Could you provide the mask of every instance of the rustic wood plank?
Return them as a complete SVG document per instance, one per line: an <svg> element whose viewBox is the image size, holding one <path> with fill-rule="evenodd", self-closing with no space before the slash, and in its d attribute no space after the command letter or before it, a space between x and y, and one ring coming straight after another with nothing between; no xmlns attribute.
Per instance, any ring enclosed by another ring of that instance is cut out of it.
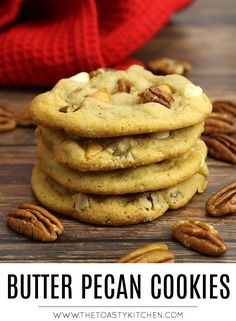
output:
<svg viewBox="0 0 236 321"><path fill-rule="evenodd" d="M16 146L35 146L37 139L32 128L27 128L19 127L14 130L6 133L1 133L0 138L1 155L0 160L4 157L3 148L4 146L8 146L8 147L13 149ZM6 148L5 151L7 150Z"/></svg>
<svg viewBox="0 0 236 321"><path fill-rule="evenodd" d="M125 227L106 227L89 225L60 216L65 227L65 231L63 235L58 241L51 244L43 244L29 240L9 230L6 226L5 216L9 209L15 207L22 202L36 202L31 192L30 181L32 167L35 161L35 146L37 139L32 128L18 128L13 131L0 135L0 262L113 262L128 251L149 242L160 241L165 242L175 254L177 262L236 262L236 219L235 215L219 218L208 217L204 209L205 201L215 191L236 179L235 166L208 158L210 171L208 188L203 195L196 195L192 201L184 208L176 211L168 211L165 215L153 222ZM198 0L190 8L174 17L171 23L134 55L144 61L154 57L163 56L185 59L193 63L193 70L188 77L203 87L212 99L224 98L236 100L236 63L235 59L236 47L234 39L236 31L235 19L234 0L228 0L222 9L220 0ZM229 250L225 256L217 258L210 258L188 250L173 240L170 233L170 229L175 220L187 218L205 219L214 224L228 245ZM46 89L31 90L15 89L0 89L0 104L10 107L15 113L26 108L33 97Z"/></svg>
<svg viewBox="0 0 236 321"><path fill-rule="evenodd" d="M13 260L12 255L14 253L15 259L22 261L27 260L32 260L32 255L36 261L44 260L54 261L59 258L63 261L70 260L76 261L87 260L113 260L123 254L127 250L148 242L161 241L165 242L175 251L179 262L184 262L190 260L205 262L208 258L189 251L172 241L170 231L171 227L177 219L192 218L203 219L214 224L228 244L230 244L230 251L226 257L211 259L215 262L225 262L225 260L232 261L236 244L236 237L235 220L234 216L230 216L223 218L215 218L207 217L205 212L204 205L206 200L212 192L232 181L234 172L231 165L209 159L210 173L208 190L202 195L196 195L192 201L184 208L176 211L168 211L165 215L154 222L125 227L102 227L84 224L79 222L61 217L65 230L63 236L59 241L52 244L40 244L29 240L8 230L5 223L5 215L9 209L24 201L35 202L31 193L30 182L30 177L32 165L27 164L11 165L15 170L7 169L6 165L0 165L0 182L7 180L5 184L0 184L0 195L2 200L0 210L2 213L0 220L0 236L1 242L0 249L1 255L0 260L3 261ZM15 173L17 172L22 173L16 181ZM7 172L9 176L2 175Z"/></svg>

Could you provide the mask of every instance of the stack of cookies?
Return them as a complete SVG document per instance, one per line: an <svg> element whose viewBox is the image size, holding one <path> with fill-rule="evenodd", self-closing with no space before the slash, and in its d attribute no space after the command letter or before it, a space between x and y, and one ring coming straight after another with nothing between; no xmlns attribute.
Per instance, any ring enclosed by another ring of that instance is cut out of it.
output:
<svg viewBox="0 0 236 321"><path fill-rule="evenodd" d="M52 90L36 97L33 101L30 109L33 120L38 125L37 132L40 138L37 148L38 161L34 168L32 176L32 188L37 199L51 210L73 217L85 222L107 225L125 225L154 220L168 210L183 207L197 192L202 193L206 186L207 168L205 162L207 151L206 147L200 136L204 128L204 120L211 111L211 104L201 88L192 84L189 80L179 75L157 76L139 66L133 66L125 71L99 69L89 74L84 72L67 79L60 80Z"/></svg>

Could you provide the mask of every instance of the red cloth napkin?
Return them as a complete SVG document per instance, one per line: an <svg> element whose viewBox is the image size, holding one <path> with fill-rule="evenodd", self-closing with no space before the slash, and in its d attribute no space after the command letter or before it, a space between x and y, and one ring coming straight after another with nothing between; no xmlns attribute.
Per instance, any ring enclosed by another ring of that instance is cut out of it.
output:
<svg viewBox="0 0 236 321"><path fill-rule="evenodd" d="M125 68L134 63L134 60L127 60L127 56L133 52L152 36L166 23L173 13L188 4L192 0L66 0L0 0L0 85L15 86L53 85L60 78L69 76L81 71L89 71L101 67L113 67Z"/></svg>

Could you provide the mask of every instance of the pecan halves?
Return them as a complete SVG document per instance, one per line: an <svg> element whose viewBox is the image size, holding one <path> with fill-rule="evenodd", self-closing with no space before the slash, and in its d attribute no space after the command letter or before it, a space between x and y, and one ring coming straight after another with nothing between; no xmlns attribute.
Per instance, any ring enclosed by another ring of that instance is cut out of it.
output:
<svg viewBox="0 0 236 321"><path fill-rule="evenodd" d="M236 121L233 117L226 113L212 112L205 120L205 125L204 134L223 133L235 133L236 131Z"/></svg>
<svg viewBox="0 0 236 321"><path fill-rule="evenodd" d="M26 127L31 126L35 126L31 117L28 109L25 110L17 114L16 115L15 117L17 125L20 126Z"/></svg>
<svg viewBox="0 0 236 321"><path fill-rule="evenodd" d="M224 161L230 162L231 163L236 164L236 139L230 136L223 134L214 134L212 135L207 137L203 137L204 140L208 148L208 155L209 155L214 158Z"/></svg>
<svg viewBox="0 0 236 321"><path fill-rule="evenodd" d="M153 243L139 248L129 253L123 257L118 260L117 259L117 263L173 263L174 261L174 257L173 253L169 252L168 249L167 245L160 243Z"/></svg>
<svg viewBox="0 0 236 321"><path fill-rule="evenodd" d="M149 71L150 70L156 74L168 75L169 74L178 74L182 75L187 72L192 70L192 68L191 64L186 61L167 58L157 58L151 60L147 63Z"/></svg>
<svg viewBox="0 0 236 321"><path fill-rule="evenodd" d="M213 104L213 110L214 112L225 113L235 118L236 118L236 104L234 102L228 101L214 101Z"/></svg>
<svg viewBox="0 0 236 321"><path fill-rule="evenodd" d="M162 90L162 89L157 86L152 86L148 88L147 88L142 92L138 95L142 98L143 103L154 102L154 103L158 103L168 108L170 108L174 100L173 96L167 92Z"/></svg>
<svg viewBox="0 0 236 321"><path fill-rule="evenodd" d="M10 210L7 216L7 224L9 228L16 232L24 235L30 238L44 242L48 242L55 241L58 235L61 235L63 231L63 226L59 220L45 209L39 206L33 204L23 203L16 209Z"/></svg>
<svg viewBox="0 0 236 321"><path fill-rule="evenodd" d="M118 88L118 92L123 92L130 93L131 87L132 87L131 83L127 80L122 78L121 80L120 78L117 82Z"/></svg>
<svg viewBox="0 0 236 321"><path fill-rule="evenodd" d="M172 228L172 233L175 238L181 243L188 248L190 248L200 253L211 256L218 256L223 254L227 251L227 247L224 241L220 237L214 227L206 222L187 220L183 220L185 221L180 221L175 224Z"/></svg>
<svg viewBox="0 0 236 321"><path fill-rule="evenodd" d="M3 106L0 106L0 133L9 131L15 128L16 126L16 122L12 112L10 110Z"/></svg>
<svg viewBox="0 0 236 321"><path fill-rule="evenodd" d="M211 196L206 203L206 208L207 212L213 216L217 217L228 214L236 213L236 182L226 186Z"/></svg>

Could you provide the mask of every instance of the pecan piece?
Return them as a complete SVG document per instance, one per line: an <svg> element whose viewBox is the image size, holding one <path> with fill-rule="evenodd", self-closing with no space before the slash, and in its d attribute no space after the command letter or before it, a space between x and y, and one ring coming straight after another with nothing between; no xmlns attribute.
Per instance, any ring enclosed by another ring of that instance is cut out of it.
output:
<svg viewBox="0 0 236 321"><path fill-rule="evenodd" d="M236 119L232 118L233 117L228 114L224 113L212 112L205 120L205 125L204 134L223 133L235 133L236 131Z"/></svg>
<svg viewBox="0 0 236 321"><path fill-rule="evenodd" d="M107 88L102 88L100 89L91 95L91 97L95 98L104 102L109 102L111 101L110 96L108 92Z"/></svg>
<svg viewBox="0 0 236 321"><path fill-rule="evenodd" d="M6 132L11 130L15 128L16 127L16 123L12 112L8 109L6 107L0 106L0 133L2 132Z"/></svg>
<svg viewBox="0 0 236 321"><path fill-rule="evenodd" d="M103 150L103 146L97 143L89 143L86 148L86 150L85 155L86 159L90 159L94 157L96 155Z"/></svg>
<svg viewBox="0 0 236 321"><path fill-rule="evenodd" d="M148 69L152 71L153 73L158 74L166 75L171 74L178 74L182 75L187 72L192 70L192 68L191 64L185 61L181 60L176 60L168 58L155 58L157 59L150 60L147 65L148 65Z"/></svg>
<svg viewBox="0 0 236 321"><path fill-rule="evenodd" d="M223 254L227 251L227 247L224 241L220 237L217 230L215 230L213 226L205 222L200 221L184 220L185 221L180 221L175 224L172 228L172 233L175 238L181 243L188 248L190 248L200 253L211 256L218 256Z"/></svg>
<svg viewBox="0 0 236 321"><path fill-rule="evenodd" d="M39 206L33 204L23 203L16 209L10 210L7 216L7 224L9 228L16 232L24 235L30 238L44 242L50 242L56 240L58 235L61 235L63 231L63 226L59 220L45 209Z"/></svg>
<svg viewBox="0 0 236 321"><path fill-rule="evenodd" d="M159 103L160 104L168 108L170 108L172 103L174 100L173 96L170 94L160 89L160 88L156 86L152 86L148 88L147 88L142 92L139 95L142 99L144 103L151 102Z"/></svg>
<svg viewBox="0 0 236 321"><path fill-rule="evenodd" d="M227 161L231 163L236 164L236 139L227 135L223 134L214 134L207 137L203 137L203 138L205 142L208 147L208 154L212 157L223 161Z"/></svg>
<svg viewBox="0 0 236 321"><path fill-rule="evenodd" d="M16 115L15 117L17 125L26 127L29 126L35 126L35 124L33 122L28 109L25 110L17 114Z"/></svg>
<svg viewBox="0 0 236 321"><path fill-rule="evenodd" d="M171 88L167 85L161 85L157 87L163 92L170 94L172 94L172 92Z"/></svg>
<svg viewBox="0 0 236 321"><path fill-rule="evenodd" d="M68 106L64 106L59 109L59 112L65 113L74 112L81 108L81 105L66 105Z"/></svg>
<svg viewBox="0 0 236 321"><path fill-rule="evenodd" d="M214 101L213 104L213 110L214 112L225 113L235 118L236 118L236 104L230 101Z"/></svg>
<svg viewBox="0 0 236 321"><path fill-rule="evenodd" d="M123 92L130 93L131 87L132 87L131 83L127 80L122 78L123 79L120 79L117 81L118 89L119 92Z"/></svg>
<svg viewBox="0 0 236 321"><path fill-rule="evenodd" d="M105 71L105 69L103 68L99 68L90 72L89 73L90 79L91 79L99 75L104 73Z"/></svg>
<svg viewBox="0 0 236 321"><path fill-rule="evenodd" d="M173 263L174 261L174 256L172 253L168 251L168 247L164 244L160 243L153 243L139 248L129 253L123 257L118 260L117 259L117 263Z"/></svg>
<svg viewBox="0 0 236 321"><path fill-rule="evenodd" d="M89 72L90 79L92 79L92 78L102 74L106 72L107 71L115 71L115 69L113 68L99 68L96 70L92 70L94 71Z"/></svg>
<svg viewBox="0 0 236 321"><path fill-rule="evenodd" d="M67 113L68 111L69 106L64 106L60 108L59 111L63 113Z"/></svg>
<svg viewBox="0 0 236 321"><path fill-rule="evenodd" d="M216 217L228 214L236 213L236 182L226 186L211 196L206 203L206 209L209 214Z"/></svg>

